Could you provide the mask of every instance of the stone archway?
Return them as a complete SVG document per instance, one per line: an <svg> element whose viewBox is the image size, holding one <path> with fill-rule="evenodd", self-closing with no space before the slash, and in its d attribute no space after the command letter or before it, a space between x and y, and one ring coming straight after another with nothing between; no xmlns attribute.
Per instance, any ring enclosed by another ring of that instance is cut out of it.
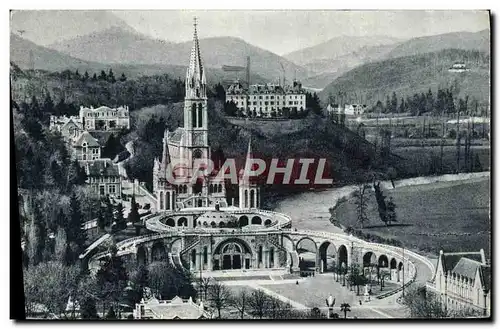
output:
<svg viewBox="0 0 500 329"><path fill-rule="evenodd" d="M403 262L400 261L398 264L397 271L397 280L398 282L403 281L402 283L405 284L403 275L404 270L404 266Z"/></svg>
<svg viewBox="0 0 500 329"><path fill-rule="evenodd" d="M369 280L370 288L372 283L376 278L378 265L378 259L374 252L368 251L363 256L363 273L368 280Z"/></svg>
<svg viewBox="0 0 500 329"><path fill-rule="evenodd" d="M243 227L248 225L249 224L249 220L247 216L241 216L239 219L239 227Z"/></svg>
<svg viewBox="0 0 500 329"><path fill-rule="evenodd" d="M255 217L252 217L251 222L252 225L260 225L262 224L262 220L261 217L257 216L253 216Z"/></svg>
<svg viewBox="0 0 500 329"><path fill-rule="evenodd" d="M270 219L266 219L264 222L264 224L266 227L271 225L272 223Z"/></svg>
<svg viewBox="0 0 500 329"><path fill-rule="evenodd" d="M252 268L252 252L250 247L243 240L235 238L231 238L224 241L220 243L215 247L213 255L213 270L227 270L248 269Z"/></svg>
<svg viewBox="0 0 500 329"><path fill-rule="evenodd" d="M341 245L338 250L338 261L337 265L340 269L341 268L344 266L346 269L349 263L348 260L348 253L347 248L345 245Z"/></svg>
<svg viewBox="0 0 500 329"><path fill-rule="evenodd" d="M297 243L295 249L298 254L299 258L299 266L300 270L315 271L318 266L319 265L317 261L318 249L315 242L312 238L308 237L302 237Z"/></svg>
<svg viewBox="0 0 500 329"><path fill-rule="evenodd" d="M320 273L327 272L334 272L336 263L337 253L336 246L329 241L325 241L320 245L319 249Z"/></svg>
<svg viewBox="0 0 500 329"><path fill-rule="evenodd" d="M393 280L394 280L395 275L397 278L397 274L395 273L397 270L397 260L394 258L393 257L390 261L389 266L390 264L390 279ZM399 282L399 277L398 280Z"/></svg>
<svg viewBox="0 0 500 329"><path fill-rule="evenodd" d="M137 261L139 265L147 265L148 261L148 256L147 251L145 247L141 245L142 246L137 247Z"/></svg>
<svg viewBox="0 0 500 329"><path fill-rule="evenodd" d="M166 248L163 242L159 241L155 241L157 242L154 242L152 247L151 250L151 255L152 261L165 261L168 259L167 254Z"/></svg>
<svg viewBox="0 0 500 329"><path fill-rule="evenodd" d="M187 227L188 223L188 221L186 217L182 217L180 218L179 218L177 222L177 226L186 227Z"/></svg>
<svg viewBox="0 0 500 329"><path fill-rule="evenodd" d="M171 227L175 227L175 220L172 218L168 218L166 222L166 225Z"/></svg>

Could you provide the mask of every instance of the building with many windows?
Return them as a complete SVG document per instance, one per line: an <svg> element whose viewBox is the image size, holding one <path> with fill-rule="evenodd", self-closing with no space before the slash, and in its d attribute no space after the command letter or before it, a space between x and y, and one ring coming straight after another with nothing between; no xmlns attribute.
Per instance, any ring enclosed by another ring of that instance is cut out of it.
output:
<svg viewBox="0 0 500 329"><path fill-rule="evenodd" d="M121 176L119 170L119 166L108 159L103 158L92 161L85 162L84 166L87 176L87 182L96 194L101 197L109 195L117 198L121 198L122 184Z"/></svg>
<svg viewBox="0 0 500 329"><path fill-rule="evenodd" d="M292 85L282 86L278 84L253 84L246 90L238 81L228 87L226 91L226 102L233 102L236 106L238 110L247 116L266 117L281 117L286 110L290 113L298 113L303 111L307 108L305 91L300 82L294 81Z"/></svg>
<svg viewBox="0 0 500 329"><path fill-rule="evenodd" d="M125 129L130 129L130 123L129 110L128 106L121 106L117 108L110 108L106 106L102 106L94 109L93 107L88 108L81 106L79 114L81 123L84 129L88 130L105 131Z"/></svg>
<svg viewBox="0 0 500 329"><path fill-rule="evenodd" d="M484 316L490 316L491 298L491 267L486 260L484 250L482 249L478 252L446 252L440 251L438 262L433 278L426 286L428 291L439 296L445 308L450 311L463 312L467 312L474 311Z"/></svg>
<svg viewBox="0 0 500 329"><path fill-rule="evenodd" d="M140 303L137 303L133 313L134 319L156 319L173 320L177 319L181 320L194 319L208 319L212 317L210 312L206 311L202 302L196 303L191 298L187 299L183 299L177 296L170 300L159 300L154 297L151 297L146 299L142 299Z"/></svg>

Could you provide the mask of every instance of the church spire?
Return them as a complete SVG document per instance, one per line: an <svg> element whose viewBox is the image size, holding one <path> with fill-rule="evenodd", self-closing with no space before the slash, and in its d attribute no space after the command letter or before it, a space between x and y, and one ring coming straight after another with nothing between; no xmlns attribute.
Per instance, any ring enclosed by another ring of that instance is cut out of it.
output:
<svg viewBox="0 0 500 329"><path fill-rule="evenodd" d="M198 22L195 16L194 22L193 45L191 51L189 66L187 70L186 77L186 98L191 99L195 99L206 98L206 81L204 69L202 64L197 29Z"/></svg>
<svg viewBox="0 0 500 329"><path fill-rule="evenodd" d="M251 143L252 145L252 140L251 136L250 136L248 144L247 153L246 157L244 170L243 175L244 179L249 179L250 173L252 169L250 159L252 159L252 148Z"/></svg>

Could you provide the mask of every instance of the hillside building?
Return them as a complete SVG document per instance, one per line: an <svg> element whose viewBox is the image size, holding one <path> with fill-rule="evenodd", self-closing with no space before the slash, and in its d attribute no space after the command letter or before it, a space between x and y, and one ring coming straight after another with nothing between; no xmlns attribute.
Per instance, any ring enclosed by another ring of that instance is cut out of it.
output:
<svg viewBox="0 0 500 329"><path fill-rule="evenodd" d="M327 114L332 115L344 114L349 117L358 117L364 114L365 110L367 109L367 105L357 104L345 104L343 107L338 104L328 104L326 111L327 111Z"/></svg>
<svg viewBox="0 0 500 329"><path fill-rule="evenodd" d="M84 129L88 130L105 131L125 129L130 129L130 123L129 110L128 106L121 106L117 108L110 108L106 106L102 106L94 109L93 107L88 108L81 106L79 114L81 123Z"/></svg>
<svg viewBox="0 0 500 329"><path fill-rule="evenodd" d="M468 71L470 70L466 65L464 62L457 62L452 65L452 67L447 71L451 72L455 72L458 73Z"/></svg>
<svg viewBox="0 0 500 329"><path fill-rule="evenodd" d="M491 300L491 267L486 260L484 250L482 249L478 252L457 252L445 253L441 249L438 262L433 278L426 286L429 291L439 296L445 308L451 311L475 311L484 316L490 316Z"/></svg>
<svg viewBox="0 0 500 329"><path fill-rule="evenodd" d="M118 165L113 163L110 159L102 158L104 159L97 159L94 161L88 161L83 164L87 175L87 182L91 187L95 194L101 197L108 196L112 196L116 198L121 198L122 185L122 181Z"/></svg>
<svg viewBox="0 0 500 329"><path fill-rule="evenodd" d="M268 117L282 116L284 109L288 109L290 113L295 112L302 112L307 108L305 91L302 87L301 83L295 80L292 85L284 86L270 83L266 84L258 84L250 85L247 90L237 81L226 89L226 102L235 102L236 108L247 116Z"/></svg>

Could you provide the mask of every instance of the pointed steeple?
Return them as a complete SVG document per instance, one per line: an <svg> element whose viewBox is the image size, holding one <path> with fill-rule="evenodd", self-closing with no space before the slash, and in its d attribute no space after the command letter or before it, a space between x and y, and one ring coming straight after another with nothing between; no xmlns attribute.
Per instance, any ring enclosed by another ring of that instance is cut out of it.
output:
<svg viewBox="0 0 500 329"><path fill-rule="evenodd" d="M191 51L189 66L187 70L186 77L186 98L193 99L206 98L206 81L205 74L202 63L198 37L197 32L197 21L195 16L194 20L194 24L193 45Z"/></svg>
<svg viewBox="0 0 500 329"><path fill-rule="evenodd" d="M252 140L251 136L250 136L248 144L247 152L243 174L243 178L247 180L249 179L251 170L252 170L250 161L248 160L252 159L252 145L251 147Z"/></svg>

